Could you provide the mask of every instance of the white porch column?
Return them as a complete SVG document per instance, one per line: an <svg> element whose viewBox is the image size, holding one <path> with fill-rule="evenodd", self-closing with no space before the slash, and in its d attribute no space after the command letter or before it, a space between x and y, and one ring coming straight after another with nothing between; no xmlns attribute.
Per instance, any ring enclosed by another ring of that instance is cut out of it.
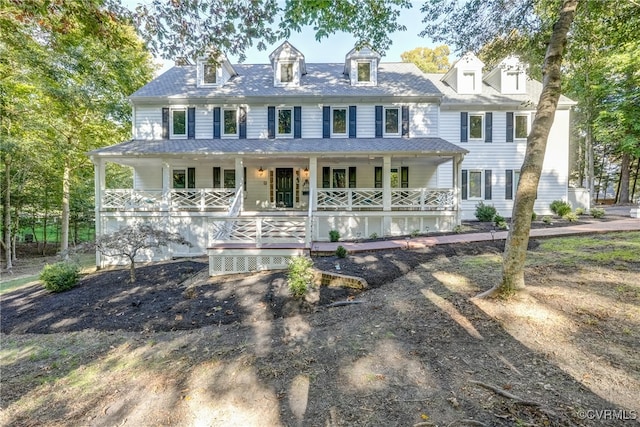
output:
<svg viewBox="0 0 640 427"><path fill-rule="evenodd" d="M244 209L244 163L242 157L235 157L235 167L236 195L238 192L238 190L241 190L240 197L240 205L239 212L242 212Z"/></svg>
<svg viewBox="0 0 640 427"><path fill-rule="evenodd" d="M391 191L391 156L383 156L383 167L382 171L383 175L383 211L391 211L392 194ZM383 218L383 235L387 236L391 234L391 216L386 214Z"/></svg>
<svg viewBox="0 0 640 427"><path fill-rule="evenodd" d="M96 239L103 234L102 224L103 225L101 214L103 197L106 186L104 159L92 157L91 159L94 164L94 183L95 205L95 215L94 219L95 227L95 235ZM101 267L101 256L100 252L96 250L96 258L95 260L97 269Z"/></svg>
<svg viewBox="0 0 640 427"><path fill-rule="evenodd" d="M162 162L162 203L161 210L169 210L170 200L171 176L171 170L170 165L166 162Z"/></svg>
<svg viewBox="0 0 640 427"><path fill-rule="evenodd" d="M462 156L456 154L453 158L452 164L454 199L454 207L456 211L456 225L461 225L461 187L461 170L460 168L462 160Z"/></svg>
<svg viewBox="0 0 640 427"><path fill-rule="evenodd" d="M318 233L316 224L314 222L315 220L313 216L314 211L317 210L317 202L318 198L317 193L317 178L318 174L317 165L317 157L309 157L309 210L310 216L308 219L308 225L307 229L309 234L306 239L310 248L311 242L318 239L317 233Z"/></svg>

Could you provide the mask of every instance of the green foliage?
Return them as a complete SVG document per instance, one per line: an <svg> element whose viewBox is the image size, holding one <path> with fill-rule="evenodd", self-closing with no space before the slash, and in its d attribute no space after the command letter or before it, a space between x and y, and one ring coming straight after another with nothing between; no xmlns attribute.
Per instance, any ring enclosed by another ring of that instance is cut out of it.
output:
<svg viewBox="0 0 640 427"><path fill-rule="evenodd" d="M75 264L67 262L58 262L58 263L46 265L40 275L40 279L46 289L52 292L61 292L73 288L77 283L79 279L79 267Z"/></svg>
<svg viewBox="0 0 640 427"><path fill-rule="evenodd" d="M420 235L420 230L416 229L417 230L413 230L410 235L412 236L410 237L416 237Z"/></svg>
<svg viewBox="0 0 640 427"><path fill-rule="evenodd" d="M475 212L475 216L479 221L486 222L492 222L497 213L496 208L492 205L486 205L481 201L476 205Z"/></svg>
<svg viewBox="0 0 640 427"><path fill-rule="evenodd" d="M346 249L342 245L338 246L335 252L336 256L340 258L344 258L346 257L348 253Z"/></svg>
<svg viewBox="0 0 640 427"><path fill-rule="evenodd" d="M537 218L537 214L534 212L533 211L531 217L532 221L535 221Z"/></svg>
<svg viewBox="0 0 640 427"><path fill-rule="evenodd" d="M464 230L462 226L461 225L457 225L453 228L453 232L457 234L459 234L463 232Z"/></svg>
<svg viewBox="0 0 640 427"><path fill-rule="evenodd" d="M568 202L561 200L555 200L550 204L550 208L552 212L561 217L562 217L568 213L571 212L571 206Z"/></svg>
<svg viewBox="0 0 640 427"><path fill-rule="evenodd" d="M372 239L377 239L379 237L377 233L375 232L374 232L370 234L369 238Z"/></svg>
<svg viewBox="0 0 640 427"><path fill-rule="evenodd" d="M493 221L497 228L501 229L502 230L506 230L509 228L507 222L505 218L498 214L496 214L493 219Z"/></svg>
<svg viewBox="0 0 640 427"><path fill-rule="evenodd" d="M402 53L401 58L403 62L409 62L413 63L421 70L426 73L443 73L449 70L450 67L449 60L450 51L447 45L441 45L434 48L419 47Z"/></svg>
<svg viewBox="0 0 640 427"><path fill-rule="evenodd" d="M598 219L603 218L605 215L605 210L601 208L592 208L590 212L592 217Z"/></svg>
<svg viewBox="0 0 640 427"><path fill-rule="evenodd" d="M330 230L329 233L330 242L335 242L339 241L340 237L340 234L338 230Z"/></svg>
<svg viewBox="0 0 640 427"><path fill-rule="evenodd" d="M575 209L575 214L579 216L580 216L585 214L585 209L581 207L579 207Z"/></svg>
<svg viewBox="0 0 640 427"><path fill-rule="evenodd" d="M545 224L549 225L553 223L552 220L553 219L549 216L545 216L542 218L542 222Z"/></svg>
<svg viewBox="0 0 640 427"><path fill-rule="evenodd" d="M579 219L577 214L573 212L569 212L564 215L563 214L563 219L568 220L566 221L573 222L578 221L578 219Z"/></svg>
<svg viewBox="0 0 640 427"><path fill-rule="evenodd" d="M287 279L289 290L293 297L297 298L304 297L312 283L314 276L312 269L313 263L309 258L300 256L298 257L293 257L290 262L288 268Z"/></svg>

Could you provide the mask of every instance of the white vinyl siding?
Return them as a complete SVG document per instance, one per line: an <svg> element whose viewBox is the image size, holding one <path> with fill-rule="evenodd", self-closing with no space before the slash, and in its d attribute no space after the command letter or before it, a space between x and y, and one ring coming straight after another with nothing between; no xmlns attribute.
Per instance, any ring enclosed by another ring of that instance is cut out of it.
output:
<svg viewBox="0 0 640 427"><path fill-rule="evenodd" d="M195 128L195 138L200 139L208 139L212 138L213 134L213 106L209 105L211 106L196 107Z"/></svg>
<svg viewBox="0 0 640 427"><path fill-rule="evenodd" d="M154 140L158 140L162 139L162 107L144 107L136 106L135 110L134 127L134 132L133 139Z"/></svg>
<svg viewBox="0 0 640 427"><path fill-rule="evenodd" d="M302 134L302 138L322 138L322 107L316 104L301 105Z"/></svg>
<svg viewBox="0 0 640 427"><path fill-rule="evenodd" d="M375 137L375 105L357 105L357 120L356 124L357 130L357 138L371 138Z"/></svg>
<svg viewBox="0 0 640 427"><path fill-rule="evenodd" d="M410 129L409 133L411 137L415 137L438 136L438 107L433 104L414 104L410 106Z"/></svg>
<svg viewBox="0 0 640 427"><path fill-rule="evenodd" d="M162 168L160 165L152 166L138 167L134 169L133 178L133 188L140 190L162 190Z"/></svg>
<svg viewBox="0 0 640 427"><path fill-rule="evenodd" d="M268 133L267 106L254 105L254 106L247 106L247 139L267 139Z"/></svg>

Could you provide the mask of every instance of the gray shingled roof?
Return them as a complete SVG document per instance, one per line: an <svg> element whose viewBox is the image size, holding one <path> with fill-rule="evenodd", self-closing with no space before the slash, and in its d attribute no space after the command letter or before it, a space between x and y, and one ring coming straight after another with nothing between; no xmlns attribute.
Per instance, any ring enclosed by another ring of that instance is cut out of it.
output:
<svg viewBox="0 0 640 427"><path fill-rule="evenodd" d="M500 105L509 106L530 103L534 105L538 103L540 95L542 91L542 84L535 80L527 79L527 89L525 94L502 94L487 83L483 82L481 94L459 94L450 86L441 80L444 74L429 73L424 75L432 81L439 91L444 94L442 101L442 106L463 104L468 105ZM560 95L559 104L569 106L574 105L577 103L563 95Z"/></svg>
<svg viewBox="0 0 640 427"><path fill-rule="evenodd" d="M304 155L349 154L441 154L445 155L464 154L468 151L441 138L359 138L355 139L343 138L333 138L329 139L317 138L304 139L204 139L182 140L131 140L115 145L91 151L89 155L106 156L120 156L197 155L211 155L238 154L250 156L258 156L272 154Z"/></svg>
<svg viewBox="0 0 640 427"><path fill-rule="evenodd" d="M132 100L156 97L165 98L179 98L236 97L240 98L253 97L296 96L411 96L434 96L438 97L442 95L433 83L413 63L381 63L378 70L378 86L351 86L348 77L343 74L344 64L306 64L307 74L303 75L300 87L273 87L273 70L269 64L247 65L234 65L234 69L238 72L238 76L232 77L223 87L197 87L197 66L176 66L170 69L131 95Z"/></svg>

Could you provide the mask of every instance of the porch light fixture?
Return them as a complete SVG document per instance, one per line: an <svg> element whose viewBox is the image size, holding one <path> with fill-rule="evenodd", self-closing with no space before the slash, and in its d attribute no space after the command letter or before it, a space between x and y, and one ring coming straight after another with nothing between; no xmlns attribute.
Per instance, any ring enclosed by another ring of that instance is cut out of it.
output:
<svg viewBox="0 0 640 427"><path fill-rule="evenodd" d="M258 173L261 177L263 175L264 171L264 170L261 165L259 169L258 168Z"/></svg>
<svg viewBox="0 0 640 427"><path fill-rule="evenodd" d="M309 171L308 167L305 167L303 171L303 176L306 178L310 177L309 176Z"/></svg>

